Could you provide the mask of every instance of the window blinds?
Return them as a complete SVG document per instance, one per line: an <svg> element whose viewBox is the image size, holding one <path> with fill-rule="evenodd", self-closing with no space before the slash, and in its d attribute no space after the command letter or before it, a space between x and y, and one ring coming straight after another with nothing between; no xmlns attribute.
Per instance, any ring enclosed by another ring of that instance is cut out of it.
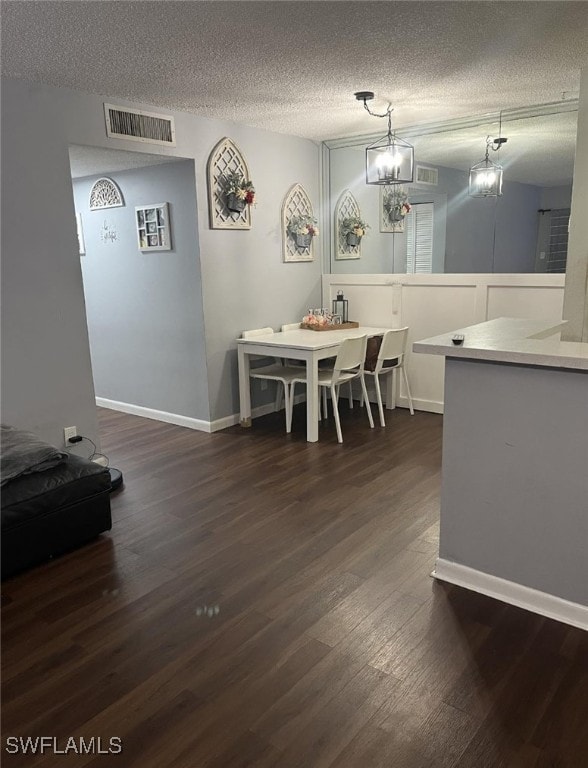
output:
<svg viewBox="0 0 588 768"><path fill-rule="evenodd" d="M406 272L410 274L419 273L432 273L433 243L433 218L434 204L430 203L414 204L406 218L407 246Z"/></svg>

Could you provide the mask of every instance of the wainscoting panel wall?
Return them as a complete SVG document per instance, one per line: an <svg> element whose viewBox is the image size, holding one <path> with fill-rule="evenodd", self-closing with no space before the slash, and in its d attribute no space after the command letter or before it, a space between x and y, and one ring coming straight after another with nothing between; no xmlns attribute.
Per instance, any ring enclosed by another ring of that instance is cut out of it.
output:
<svg viewBox="0 0 588 768"><path fill-rule="evenodd" d="M415 408L439 412L443 400L444 378L444 358L420 354L412 355L412 342L476 323L476 290L474 285L445 285L441 291L438 286L409 284L402 287L401 326L409 326L407 364ZM399 404L404 402L405 391L401 388L399 395Z"/></svg>
<svg viewBox="0 0 588 768"><path fill-rule="evenodd" d="M427 275L389 274L379 275L325 274L323 278L323 305L329 307L338 290L342 290L349 301L349 316L363 325L383 326L393 328L410 327L407 366L415 409L435 412L443 412L444 358L430 355L413 355L411 350L413 342L498 317L526 317L559 321L562 315L565 274L435 274ZM402 407L408 406L403 386L397 396L397 404Z"/></svg>
<svg viewBox="0 0 588 768"><path fill-rule="evenodd" d="M488 285L487 318L488 320L506 316L537 319L560 320L562 316L563 296L563 287L505 286Z"/></svg>

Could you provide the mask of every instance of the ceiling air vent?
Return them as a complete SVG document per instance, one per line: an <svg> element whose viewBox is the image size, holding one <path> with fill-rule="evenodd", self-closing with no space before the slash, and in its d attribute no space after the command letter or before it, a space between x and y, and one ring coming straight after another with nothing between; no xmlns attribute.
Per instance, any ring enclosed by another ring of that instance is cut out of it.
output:
<svg viewBox="0 0 588 768"><path fill-rule="evenodd" d="M175 146L175 130L173 117L120 107L104 103L107 136L122 139L169 146Z"/></svg>
<svg viewBox="0 0 588 768"><path fill-rule="evenodd" d="M438 185L438 169L417 165L416 170L416 183L421 184L434 186Z"/></svg>

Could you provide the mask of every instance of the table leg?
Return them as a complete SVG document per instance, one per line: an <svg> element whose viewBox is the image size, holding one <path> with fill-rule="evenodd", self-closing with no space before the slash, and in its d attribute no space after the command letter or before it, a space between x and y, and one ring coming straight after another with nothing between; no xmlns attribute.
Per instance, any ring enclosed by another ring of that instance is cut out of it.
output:
<svg viewBox="0 0 588 768"><path fill-rule="evenodd" d="M240 423L241 427L251 427L251 406L250 383L250 373L249 356L244 349L243 344L238 344L238 362L239 384L240 408Z"/></svg>
<svg viewBox="0 0 588 768"><path fill-rule="evenodd" d="M307 442L318 442L318 401L319 395L318 388L318 359L313 356L306 359L307 397Z"/></svg>

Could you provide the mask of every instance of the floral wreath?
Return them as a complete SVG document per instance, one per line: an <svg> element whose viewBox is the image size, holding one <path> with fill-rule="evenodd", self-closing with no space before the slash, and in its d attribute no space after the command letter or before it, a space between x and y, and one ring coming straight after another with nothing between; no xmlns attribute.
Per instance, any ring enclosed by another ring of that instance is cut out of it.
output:
<svg viewBox="0 0 588 768"><path fill-rule="evenodd" d="M367 233L367 229L371 227L358 216L351 216L343 219L341 226L341 231L343 236L347 236L349 234L353 234L358 237L362 237Z"/></svg>
<svg viewBox="0 0 588 768"><path fill-rule="evenodd" d="M287 226L287 232L294 237L298 235L307 235L309 234L314 237L319 235L319 230L316 219L309 215L302 215L298 216L295 216L290 219Z"/></svg>
<svg viewBox="0 0 588 768"><path fill-rule="evenodd" d="M255 203L255 189L252 182L246 179L241 172L237 171L229 174L225 177L224 191L227 196L233 194L238 200L244 200L246 204L251 205Z"/></svg>
<svg viewBox="0 0 588 768"><path fill-rule="evenodd" d="M408 202L408 195L403 189L384 189L383 206L388 217L390 218L394 212L395 212L403 218L410 212L411 206Z"/></svg>

